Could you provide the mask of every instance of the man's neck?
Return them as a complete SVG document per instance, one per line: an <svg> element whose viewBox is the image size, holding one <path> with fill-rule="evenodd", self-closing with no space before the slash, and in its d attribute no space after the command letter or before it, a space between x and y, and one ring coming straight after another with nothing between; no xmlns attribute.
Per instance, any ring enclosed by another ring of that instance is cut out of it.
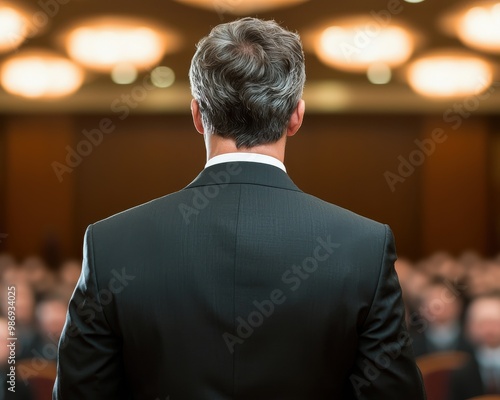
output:
<svg viewBox="0 0 500 400"><path fill-rule="evenodd" d="M261 154L273 157L279 160L283 163L284 162L285 152L286 136L283 136L278 142L250 147L236 147L234 140L221 137L217 135L209 135L205 134L205 140L207 152L207 161L216 156L229 153L236 153L240 152Z"/></svg>

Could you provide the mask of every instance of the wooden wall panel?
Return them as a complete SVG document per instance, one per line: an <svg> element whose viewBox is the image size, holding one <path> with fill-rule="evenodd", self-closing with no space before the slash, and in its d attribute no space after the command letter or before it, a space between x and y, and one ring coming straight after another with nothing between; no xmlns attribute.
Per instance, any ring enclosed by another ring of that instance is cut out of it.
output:
<svg viewBox="0 0 500 400"><path fill-rule="evenodd" d="M73 134L71 118L63 116L21 116L8 118L5 134L6 148L6 182L4 195L6 211L6 229L9 235L5 248L17 256L23 256L31 254L44 255L48 252L65 257L73 254L72 244L74 231L74 216L75 174L69 174L60 183L53 169L52 162L64 162L67 153L66 146L73 146Z"/></svg>
<svg viewBox="0 0 500 400"><path fill-rule="evenodd" d="M440 118L428 118L422 137L431 140L433 130L442 129L444 141L438 144L434 153L428 157L423 165L422 196L422 238L424 255L443 249L456 254L468 249L473 249L484 254L488 252L489 215L488 202L488 132L485 118L472 118L462 120L461 125L455 129Z"/></svg>

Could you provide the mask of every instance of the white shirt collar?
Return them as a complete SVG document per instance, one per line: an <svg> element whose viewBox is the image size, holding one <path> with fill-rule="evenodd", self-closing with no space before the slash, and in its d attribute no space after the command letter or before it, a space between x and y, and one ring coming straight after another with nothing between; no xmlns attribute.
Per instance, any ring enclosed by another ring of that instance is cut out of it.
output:
<svg viewBox="0 0 500 400"><path fill-rule="evenodd" d="M479 364L483 367L487 368L489 367L500 368L500 347L498 347L493 349L482 347L477 350L477 357Z"/></svg>
<svg viewBox="0 0 500 400"><path fill-rule="evenodd" d="M274 166L279 168L285 172L287 172L285 167L283 163L279 160L271 156L261 154L253 153L237 152L232 153L227 153L216 156L207 161L205 168L209 167L213 165L229 162L254 162L266 164Z"/></svg>
<svg viewBox="0 0 500 400"><path fill-rule="evenodd" d="M430 326L426 333L426 337L436 346L439 348L445 348L450 346L458 340L460 333L460 327L458 323L454 322L449 324L443 325Z"/></svg>

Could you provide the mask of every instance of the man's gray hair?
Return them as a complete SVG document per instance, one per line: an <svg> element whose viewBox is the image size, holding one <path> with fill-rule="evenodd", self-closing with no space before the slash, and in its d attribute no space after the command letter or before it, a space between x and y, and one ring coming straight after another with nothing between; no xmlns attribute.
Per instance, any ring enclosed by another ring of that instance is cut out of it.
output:
<svg viewBox="0 0 500 400"><path fill-rule="evenodd" d="M209 34L198 43L196 52L193 58L189 74L192 94L199 104L203 125L206 133L234 139L237 147L250 147L278 141L284 134L290 119L302 96L306 77L303 50L299 35L283 28L274 21L265 21L253 18L244 18L236 21L216 26Z"/></svg>

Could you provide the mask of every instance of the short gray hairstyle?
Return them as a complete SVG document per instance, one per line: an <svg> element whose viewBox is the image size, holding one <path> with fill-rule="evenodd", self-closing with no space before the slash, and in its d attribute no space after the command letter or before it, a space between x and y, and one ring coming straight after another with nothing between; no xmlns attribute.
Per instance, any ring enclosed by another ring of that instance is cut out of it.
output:
<svg viewBox="0 0 500 400"><path fill-rule="evenodd" d="M252 18L244 18L233 22L218 25L209 34L198 43L189 73L192 95L199 105L203 125L206 133L234 139L237 148L250 147L278 141L284 134L289 121L302 96L306 77L304 55L299 35L283 28L274 21L268 21Z"/></svg>

